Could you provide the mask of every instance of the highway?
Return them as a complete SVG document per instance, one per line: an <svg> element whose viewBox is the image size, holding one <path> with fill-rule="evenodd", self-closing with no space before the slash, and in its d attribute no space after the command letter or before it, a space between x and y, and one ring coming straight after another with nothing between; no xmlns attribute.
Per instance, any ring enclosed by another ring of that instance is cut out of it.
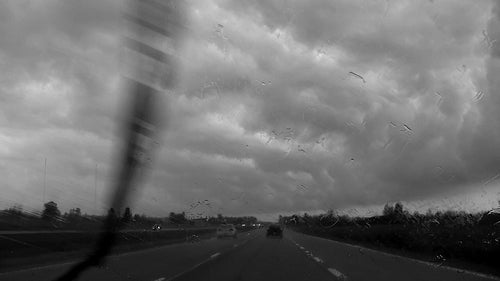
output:
<svg viewBox="0 0 500 281"><path fill-rule="evenodd" d="M283 239L269 239L265 237L265 231L261 229L247 233L241 233L237 239L211 239L193 243L183 243L123 254L109 257L106 265L101 268L92 268L85 272L79 280L144 280L148 281L189 280L311 280L429 280L500 280L492 276L437 265L337 242L287 231ZM65 263L0 274L0 280L52 280L66 270L71 264Z"/></svg>

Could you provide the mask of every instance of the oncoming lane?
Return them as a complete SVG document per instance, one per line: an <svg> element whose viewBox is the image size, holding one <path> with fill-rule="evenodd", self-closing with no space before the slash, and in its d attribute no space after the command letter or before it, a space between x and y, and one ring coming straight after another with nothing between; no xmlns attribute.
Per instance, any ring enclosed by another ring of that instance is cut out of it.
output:
<svg viewBox="0 0 500 281"><path fill-rule="evenodd" d="M219 253L223 253L228 250L242 246L248 241L255 238L258 233L253 231L246 233L240 233L237 239L211 239L193 243L182 243L122 254L108 257L106 264L99 268L91 268L84 272L78 280L152 280L166 280L186 271L192 270L194 266L204 262L213 255ZM53 280L67 270L74 263L63 263L10 272L0 274L0 281L35 280L40 281Z"/></svg>

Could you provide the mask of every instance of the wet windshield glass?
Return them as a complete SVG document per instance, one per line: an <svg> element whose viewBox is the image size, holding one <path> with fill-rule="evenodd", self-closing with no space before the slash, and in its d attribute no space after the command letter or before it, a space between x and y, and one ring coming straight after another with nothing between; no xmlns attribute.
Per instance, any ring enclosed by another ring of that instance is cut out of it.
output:
<svg viewBox="0 0 500 281"><path fill-rule="evenodd" d="M500 79L500 5L499 1L289 0L164 0L47 0L0 1L0 208L0 280L72 280L332 280L493 280L500 277L496 262L500 257Z"/></svg>

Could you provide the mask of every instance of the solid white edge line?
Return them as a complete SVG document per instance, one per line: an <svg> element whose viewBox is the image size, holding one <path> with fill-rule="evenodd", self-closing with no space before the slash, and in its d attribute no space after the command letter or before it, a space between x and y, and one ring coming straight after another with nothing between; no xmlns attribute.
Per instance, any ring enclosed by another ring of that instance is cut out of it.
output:
<svg viewBox="0 0 500 281"><path fill-rule="evenodd" d="M219 252L216 253L210 256L211 259L218 257L220 254Z"/></svg>
<svg viewBox="0 0 500 281"><path fill-rule="evenodd" d="M159 278L154 280L155 281L163 281L166 279L163 277Z"/></svg>
<svg viewBox="0 0 500 281"><path fill-rule="evenodd" d="M459 273L465 273L479 277L500 281L500 278L493 275L471 271L469 270L458 268L447 266L442 266L444 265L438 266L437 264L416 259L389 253L376 250L356 245L341 242L324 238L295 232L300 235L309 236L315 238L342 245L348 246L352 248L356 248L377 253L383 255L395 258L407 259L413 262L423 264L428 266L441 268Z"/></svg>

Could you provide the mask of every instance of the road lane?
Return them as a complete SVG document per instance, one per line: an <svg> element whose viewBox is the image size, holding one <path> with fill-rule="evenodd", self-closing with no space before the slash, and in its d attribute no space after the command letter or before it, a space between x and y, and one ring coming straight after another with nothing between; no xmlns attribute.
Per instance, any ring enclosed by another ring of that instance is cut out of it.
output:
<svg viewBox="0 0 500 281"><path fill-rule="evenodd" d="M220 255L208 262L172 280L173 281L195 281L199 280L210 281L224 281L237 280L241 281L264 280L284 280L291 281L314 280L318 281L327 280L339 280L335 275L316 261L312 259L296 247L293 243L286 239L266 239L262 231L260 236L246 243L243 247L234 249Z"/></svg>
<svg viewBox="0 0 500 281"><path fill-rule="evenodd" d="M167 246L111 257L106 267L89 269L80 280L173 280L177 281L188 280L322 280L422 280L468 280L473 281L500 280L491 276L444 267L351 245L292 232L285 229L284 240L265 238L265 232L262 228L249 234L241 233L237 239L208 240L197 243L185 243ZM0 275L0 280L51 280L70 266L66 264L20 271Z"/></svg>
<svg viewBox="0 0 500 281"><path fill-rule="evenodd" d="M345 275L351 280L392 280L425 281L435 280L446 281L448 280L453 281L457 280L472 281L500 280L500 278L483 274L452 268L399 256L343 243L293 232L287 230L284 235L293 242L298 248L302 247L304 251L308 251L323 261L325 266L334 268Z"/></svg>
<svg viewBox="0 0 500 281"><path fill-rule="evenodd" d="M253 232L239 234L238 239L214 239L204 240L194 243L184 243L171 245L118 255L109 257L106 265L101 268L89 268L79 280L155 280L161 278L169 278L190 269L195 265L204 261L215 253L220 253L236 247L234 245L244 245L245 241L252 239L258 234ZM39 281L52 280L70 267L71 263L66 263L0 274L0 281L29 280L35 280Z"/></svg>

